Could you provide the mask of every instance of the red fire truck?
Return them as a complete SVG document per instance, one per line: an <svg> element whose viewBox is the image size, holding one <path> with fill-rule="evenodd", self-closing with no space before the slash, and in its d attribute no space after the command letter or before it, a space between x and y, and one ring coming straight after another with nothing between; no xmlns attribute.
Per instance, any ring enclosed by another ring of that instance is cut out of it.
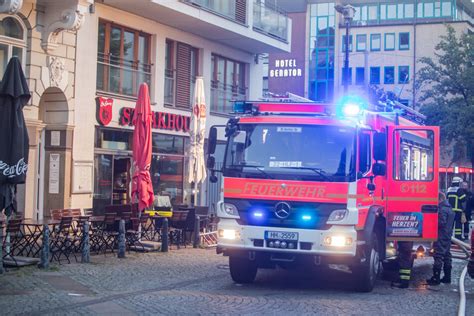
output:
<svg viewBox="0 0 474 316"><path fill-rule="evenodd" d="M222 193L216 212L219 219L217 252L229 257L230 275L236 283L249 283L254 281L258 268L273 268L277 266L288 268L304 265L340 265L352 272L355 287L361 291L371 291L382 264L390 258L393 243L399 241L429 242L437 239L437 213L439 146L439 127L425 126L408 117L416 118L416 112L407 109L393 108L381 112L378 108L369 109L362 101L346 101L334 106L312 103L237 102L234 109L236 115L224 126L213 126L210 131L207 164L211 172L211 181L217 179L215 172L223 172ZM226 135L226 147L222 169L215 171L215 150L219 132Z"/></svg>

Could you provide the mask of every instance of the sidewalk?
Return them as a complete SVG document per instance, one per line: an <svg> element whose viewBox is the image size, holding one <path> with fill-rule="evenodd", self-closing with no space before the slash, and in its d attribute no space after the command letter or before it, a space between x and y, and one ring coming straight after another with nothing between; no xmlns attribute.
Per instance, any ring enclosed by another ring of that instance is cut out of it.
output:
<svg viewBox="0 0 474 316"><path fill-rule="evenodd" d="M0 310L2 315L23 314L45 314L41 311L63 314L67 311L68 314L110 313L123 315L129 312L113 301L119 301L130 296L163 290L177 288L191 282L216 276L216 265L224 264L228 261L221 256L217 256L214 249L188 249L173 250L167 253L127 253L127 258L119 259L111 254L91 256L91 264L74 263L70 264L54 265L48 270L41 270L35 267L27 267L19 269L11 269L5 274L0 277ZM221 270L221 274L227 276L227 271ZM63 308L54 310L59 307Z"/></svg>

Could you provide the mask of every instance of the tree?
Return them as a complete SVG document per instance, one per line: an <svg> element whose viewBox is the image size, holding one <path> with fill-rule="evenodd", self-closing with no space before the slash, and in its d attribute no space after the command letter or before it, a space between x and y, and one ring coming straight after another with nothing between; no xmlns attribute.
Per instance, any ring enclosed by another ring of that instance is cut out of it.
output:
<svg viewBox="0 0 474 316"><path fill-rule="evenodd" d="M443 144L453 143L454 147L452 161L458 161L464 153L469 159L474 168L474 33L464 33L457 36L454 27L447 25L447 35L441 36L441 41L435 46L435 59L425 57L419 59L423 66L417 74L418 81L415 89L420 89L421 112L427 116L427 125L439 125L441 130L441 139Z"/></svg>

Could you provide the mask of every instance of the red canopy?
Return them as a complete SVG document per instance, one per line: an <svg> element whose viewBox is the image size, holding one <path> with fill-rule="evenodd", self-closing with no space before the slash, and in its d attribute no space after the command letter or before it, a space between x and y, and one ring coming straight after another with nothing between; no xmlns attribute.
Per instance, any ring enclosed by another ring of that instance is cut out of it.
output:
<svg viewBox="0 0 474 316"><path fill-rule="evenodd" d="M134 170L132 192L132 197L137 197L139 204L139 210L141 211L152 205L154 200L154 195L150 175L150 168L152 152L152 135L151 131L152 115L150 103L149 90L146 83L142 83L140 87L133 118L134 131L133 132L133 152Z"/></svg>

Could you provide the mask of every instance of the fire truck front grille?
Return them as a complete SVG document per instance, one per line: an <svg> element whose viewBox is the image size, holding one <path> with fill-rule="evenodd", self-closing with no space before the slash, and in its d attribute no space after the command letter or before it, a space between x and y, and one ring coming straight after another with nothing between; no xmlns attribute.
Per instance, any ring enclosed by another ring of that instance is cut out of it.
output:
<svg viewBox="0 0 474 316"><path fill-rule="evenodd" d="M314 203L286 201L276 201L246 200L234 199L225 199L225 203L230 203L235 205L241 218L237 221L241 225L260 226L290 228L311 229L324 230L329 229L330 226L326 224L328 218L333 210L346 208L346 205L342 204ZM277 205L284 202L289 208L288 216L284 217L284 213L278 212Z"/></svg>

